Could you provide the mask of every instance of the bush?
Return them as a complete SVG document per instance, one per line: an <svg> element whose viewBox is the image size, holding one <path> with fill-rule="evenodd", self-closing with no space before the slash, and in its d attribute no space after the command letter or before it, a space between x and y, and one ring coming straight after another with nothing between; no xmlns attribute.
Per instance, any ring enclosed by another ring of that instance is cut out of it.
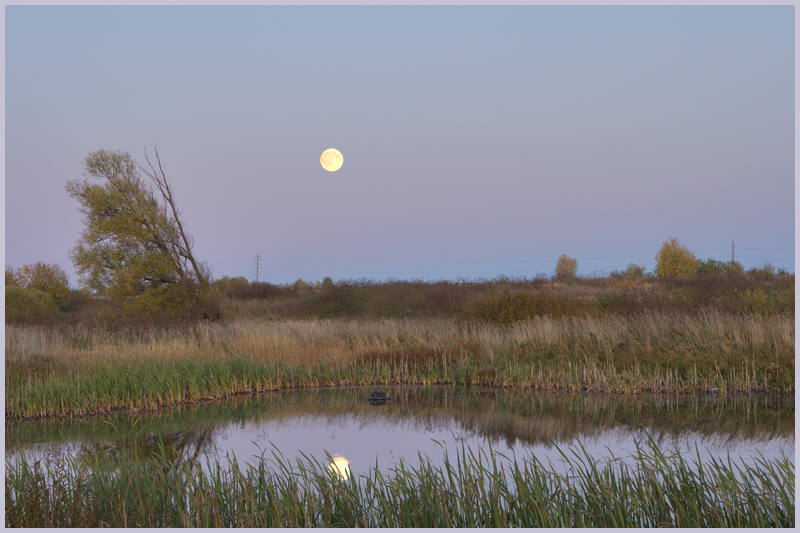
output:
<svg viewBox="0 0 800 533"><path fill-rule="evenodd" d="M627 267L624 272L625 277L630 278L640 278L644 276L646 270L644 266L640 266L633 263L630 263Z"/></svg>
<svg viewBox="0 0 800 533"><path fill-rule="evenodd" d="M556 267L556 277L561 280L575 278L578 266L577 260L568 256L567 254L563 254L558 260Z"/></svg>
<svg viewBox="0 0 800 533"><path fill-rule="evenodd" d="M46 264L41 262L25 265L16 271L10 267L6 267L6 286L11 285L27 289L36 289L50 295L54 303L60 308L64 308L70 292L67 273L57 264Z"/></svg>
<svg viewBox="0 0 800 533"><path fill-rule="evenodd" d="M249 282L246 278L242 277L231 278L227 276L214 281L212 285L218 290L221 295L234 299L263 299L287 294L291 292L284 287L265 282Z"/></svg>
<svg viewBox="0 0 800 533"><path fill-rule="evenodd" d="M548 292L514 292L504 291L501 296L491 295L474 301L467 305L467 312L475 318L500 325L509 325L521 320L527 320L539 315L544 315L553 317L586 315L591 312L591 305L569 296L553 294Z"/></svg>
<svg viewBox="0 0 800 533"><path fill-rule="evenodd" d="M217 287L220 293L230 298L239 298L241 299L250 297L250 282L243 276L232 278L224 275L222 278L213 282L213 286Z"/></svg>
<svg viewBox="0 0 800 533"><path fill-rule="evenodd" d="M70 290L62 305L62 309L67 312L75 312L86 308L91 305L92 300L92 296L89 290L85 289L81 289L77 290Z"/></svg>
<svg viewBox="0 0 800 533"><path fill-rule="evenodd" d="M30 324L49 324L59 320L60 314L51 295L35 288L28 289L10 285L5 288L5 320L7 324L21 323Z"/></svg>
<svg viewBox="0 0 800 533"><path fill-rule="evenodd" d="M699 274L720 274L743 273L745 268L738 262L725 262L712 259L708 259L704 261L700 261L697 272Z"/></svg>
<svg viewBox="0 0 800 533"><path fill-rule="evenodd" d="M655 272L658 277L683 277L692 275L697 272L700 263L694 254L685 246L680 244L676 238L671 238L669 241L665 241L656 256L656 263Z"/></svg>
<svg viewBox="0 0 800 533"><path fill-rule="evenodd" d="M59 307L63 307L69 294L68 274L57 264L47 264L40 262L36 263L22 268L30 268L30 276L27 288L32 289L38 289L51 295L54 301Z"/></svg>
<svg viewBox="0 0 800 533"><path fill-rule="evenodd" d="M793 288L789 290L776 290L768 291L758 288L759 289L749 290L739 294L740 311L767 316L781 315L788 316L794 315L795 300L795 296Z"/></svg>
<svg viewBox="0 0 800 533"><path fill-rule="evenodd" d="M10 266L6 266L5 273L5 283L6 287L10 286L23 287L23 283L21 279L19 274Z"/></svg>
<svg viewBox="0 0 800 533"><path fill-rule="evenodd" d="M249 298L256 298L265 299L267 298L285 295L289 294L290 290L285 287L265 282L252 282L250 285L250 289Z"/></svg>
<svg viewBox="0 0 800 533"><path fill-rule="evenodd" d="M762 267L758 268L755 267L748 270L748 274L754 275L765 276L774 276L776 273L776 269L774 266L767 262Z"/></svg>
<svg viewBox="0 0 800 533"><path fill-rule="evenodd" d="M217 287L210 285L204 287L194 281L185 283L167 284L148 288L137 295L123 300L117 299L128 318L136 324L166 324L202 320L200 319L217 320L221 318L221 302L222 296ZM115 300L112 290L111 301Z"/></svg>

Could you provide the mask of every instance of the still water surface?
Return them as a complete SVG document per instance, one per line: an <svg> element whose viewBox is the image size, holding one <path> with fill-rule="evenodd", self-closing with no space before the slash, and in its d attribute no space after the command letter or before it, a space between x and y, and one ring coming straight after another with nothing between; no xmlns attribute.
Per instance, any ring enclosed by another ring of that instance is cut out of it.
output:
<svg viewBox="0 0 800 533"><path fill-rule="evenodd" d="M440 463L446 449L452 460L464 445L476 452L494 450L513 458L534 456L557 471L564 469L559 450L575 449L579 442L594 458L628 458L635 450L637 441L645 445L648 433L661 448L698 454L703 461L711 457L739 459L794 457L794 399L757 396L726 398L712 396L689 398L659 395L623 396L492 390L473 390L449 387L398 387L378 389L391 395L389 403L374 406L368 401L373 388L348 388L284 391L166 409L153 413L123 414L66 421L43 421L6 424L6 461L14 464L23 452L27 460L48 460L65 453L82 459L120 449L143 459L154 454L160 439L175 461L195 457L225 458L235 456L241 462L252 462L255 457L272 458L276 449L292 464L304 454L327 464L326 453L343 465L348 463L353 475L365 474L375 465L386 474L402 459L410 466L418 465L418 453L430 458L434 464Z"/></svg>

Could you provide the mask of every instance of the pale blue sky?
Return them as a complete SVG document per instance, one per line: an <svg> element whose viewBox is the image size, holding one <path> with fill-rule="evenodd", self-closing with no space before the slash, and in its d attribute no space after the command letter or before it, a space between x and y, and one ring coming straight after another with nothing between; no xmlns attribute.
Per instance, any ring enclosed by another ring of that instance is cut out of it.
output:
<svg viewBox="0 0 800 533"><path fill-rule="evenodd" d="M578 259L580 275L623 268L631 261L651 269L660 243L675 236L702 258L730 259L731 240L736 239L736 256L747 268L769 262L794 272L794 51L794 7L519 6L515 7L222 7L6 6L6 192L5 264L16 267L39 260L62 265L78 283L68 256L83 226L77 203L63 190L66 181L81 177L85 155L99 149L124 150L142 162L155 141L201 258L208 260L216 275L255 277L255 253L261 256L260 280L275 282L369 277L443 279L551 274L562 252ZM320 168L319 155L332 146L344 153L344 167L332 174Z"/></svg>

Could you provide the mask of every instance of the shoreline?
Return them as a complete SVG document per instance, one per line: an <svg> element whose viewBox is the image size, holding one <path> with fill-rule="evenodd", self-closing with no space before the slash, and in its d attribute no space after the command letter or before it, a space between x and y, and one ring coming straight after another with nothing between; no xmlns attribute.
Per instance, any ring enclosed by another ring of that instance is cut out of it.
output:
<svg viewBox="0 0 800 533"><path fill-rule="evenodd" d="M794 398L795 392L754 390L750 391L738 391L721 395L717 392L703 391L690 393L686 392L654 391L645 390L629 392L620 392L584 389L579 391L564 389L538 388L495 387L483 385L474 386L450 383L420 384L367 384L360 385L303 386L288 387L280 389L267 389L255 391L235 392L213 397L201 398L197 400L186 400L162 404L155 408L121 408L109 410L78 413L54 414L38 416L21 417L9 412L5 413L7 425L37 421L49 421L82 418L101 417L106 415L133 414L151 414L172 408L202 404L209 404L232 398L248 396L256 396L269 393L297 391L358 389L394 389L408 387L437 387L460 388L472 391L476 390L493 391L499 390L517 392L549 392L557 394L583 394L625 396L654 395L669 395L684 398L706 397L711 398L734 398L744 396L764 396L778 398Z"/></svg>
<svg viewBox="0 0 800 533"><path fill-rule="evenodd" d="M157 409L162 406L222 398L230 395L292 388L409 385L446 385L551 391L626 394L646 392L691 395L717 392L720 396L752 393L794 396L794 317L733 316L711 311L694 316L655 313L637 317L537 317L508 326L444 318L268 320L244 317L214 324L202 323L162 329L111 331L79 325L56 328L6 325L6 419L30 419Z"/></svg>

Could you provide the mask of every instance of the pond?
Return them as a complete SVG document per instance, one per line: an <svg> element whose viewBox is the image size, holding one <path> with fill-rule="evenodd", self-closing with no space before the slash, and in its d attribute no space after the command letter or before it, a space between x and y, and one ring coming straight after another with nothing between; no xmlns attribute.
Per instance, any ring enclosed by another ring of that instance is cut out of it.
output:
<svg viewBox="0 0 800 533"><path fill-rule="evenodd" d="M222 401L174 407L151 413L121 414L65 420L6 422L6 461L14 464L23 453L28 461L49 460L64 453L83 459L121 449L141 459L155 454L161 441L168 455L176 461L207 456L213 460L235 456L241 462L252 463L254 457L272 458L277 451L292 463L306 455L327 464L333 458L343 476L364 474L376 466L386 473L401 460L415 466L420 453L439 463L447 452L452 459L465 446L475 452L493 450L509 457L535 456L558 471L562 451L582 445L594 458L629 458L638 443L645 445L649 435L663 451L677 449L705 459L712 457L751 460L756 457L795 459L794 399L752 395L728 398L719 396L683 397L664 395L606 395L498 390L479 390L449 387L382 387L291 390L230 398ZM368 401L374 389L389 394L389 402Z"/></svg>

